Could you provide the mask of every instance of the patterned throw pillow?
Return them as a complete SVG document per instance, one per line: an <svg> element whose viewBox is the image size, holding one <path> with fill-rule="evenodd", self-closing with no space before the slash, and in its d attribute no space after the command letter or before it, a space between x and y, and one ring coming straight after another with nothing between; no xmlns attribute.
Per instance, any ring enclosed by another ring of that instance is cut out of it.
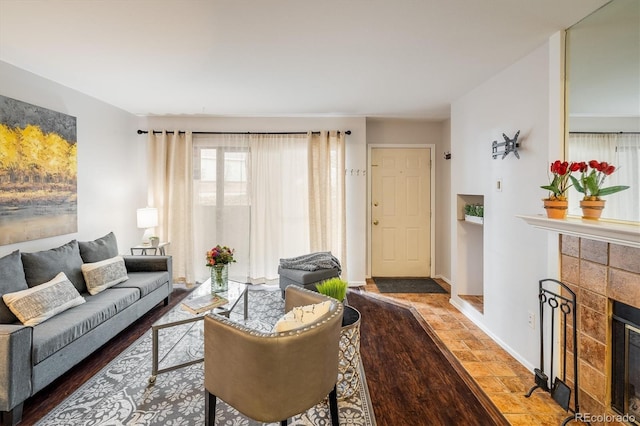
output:
<svg viewBox="0 0 640 426"><path fill-rule="evenodd" d="M274 332L284 332L303 327L316 321L324 315L328 313L331 306L332 301L325 301L317 304L307 305L294 308L277 321L273 329Z"/></svg>
<svg viewBox="0 0 640 426"><path fill-rule="evenodd" d="M5 303L23 325L34 326L72 307L85 303L85 299L79 294L77 290L62 271L55 278L50 281L25 290L6 294L2 296Z"/></svg>
<svg viewBox="0 0 640 426"><path fill-rule="evenodd" d="M88 291L92 296L104 290L117 284L128 280L127 272L122 255L94 263L84 263L81 267L85 280Z"/></svg>

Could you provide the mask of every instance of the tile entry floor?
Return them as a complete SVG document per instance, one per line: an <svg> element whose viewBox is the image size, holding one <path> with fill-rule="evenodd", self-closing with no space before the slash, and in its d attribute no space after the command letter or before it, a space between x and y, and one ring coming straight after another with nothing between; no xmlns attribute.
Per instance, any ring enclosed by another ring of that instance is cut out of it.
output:
<svg viewBox="0 0 640 426"><path fill-rule="evenodd" d="M560 425L568 415L547 393L540 390L535 391L529 399L523 396L533 385L533 374L524 367L449 302L450 294L414 294L386 293L385 296L411 304L428 323L444 343L512 425ZM372 280L368 280L364 290L375 293L380 293ZM450 286L443 281L437 279L438 283L450 292ZM571 422L571 426L581 423Z"/></svg>

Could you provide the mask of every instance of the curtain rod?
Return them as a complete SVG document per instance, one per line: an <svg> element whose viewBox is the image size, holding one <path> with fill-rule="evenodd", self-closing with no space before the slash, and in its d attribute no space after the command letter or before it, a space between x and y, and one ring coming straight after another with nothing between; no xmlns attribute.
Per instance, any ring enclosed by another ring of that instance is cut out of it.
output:
<svg viewBox="0 0 640 426"><path fill-rule="evenodd" d="M227 134L232 135L246 135L257 134L280 135L304 135L309 132L225 132L203 131L195 131L191 134L216 134L223 135ZM137 134L148 134L150 131L137 129ZM162 131L152 130L153 134L157 134L162 133ZM349 130L342 132L350 136L352 132ZM320 134L320 131L315 131L311 134ZM179 134L184 134L186 131L178 131ZM166 133L175 133L175 131L166 131Z"/></svg>
<svg viewBox="0 0 640 426"><path fill-rule="evenodd" d="M640 132L627 132L623 131L611 132L571 132L570 130L569 134L640 134Z"/></svg>

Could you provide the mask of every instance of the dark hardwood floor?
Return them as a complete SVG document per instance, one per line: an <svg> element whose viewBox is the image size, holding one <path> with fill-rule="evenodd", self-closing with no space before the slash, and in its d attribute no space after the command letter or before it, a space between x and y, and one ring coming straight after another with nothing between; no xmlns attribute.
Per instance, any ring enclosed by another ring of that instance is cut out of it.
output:
<svg viewBox="0 0 640 426"><path fill-rule="evenodd" d="M419 315L403 305L381 300L365 292L349 292L349 304L361 312L361 357L364 367L376 419L379 425L471 425L478 426L505 425L509 423Z"/></svg>
<svg viewBox="0 0 640 426"><path fill-rule="evenodd" d="M357 292L349 292L349 303L362 313L361 328L361 355L377 424L381 426L404 425L467 425L484 426L509 424L452 355L442 344L427 324L417 315L405 306L388 302ZM148 330L154 322L184 298L190 291L176 288L169 306L160 304L80 364L25 402L22 425L32 425L100 370Z"/></svg>
<svg viewBox="0 0 640 426"><path fill-rule="evenodd" d="M87 358L48 386L26 401L23 410L23 419L19 426L28 426L32 425L61 402L76 389L98 372L112 360L151 328L152 324L182 300L191 290L178 287L174 287L170 303L167 307L160 303L141 318Z"/></svg>

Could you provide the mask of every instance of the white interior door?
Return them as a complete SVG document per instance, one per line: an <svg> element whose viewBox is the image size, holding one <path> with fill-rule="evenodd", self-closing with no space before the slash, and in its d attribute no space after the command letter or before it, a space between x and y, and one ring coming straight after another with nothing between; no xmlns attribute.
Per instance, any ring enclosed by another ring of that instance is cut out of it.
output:
<svg viewBox="0 0 640 426"><path fill-rule="evenodd" d="M430 218L431 214L430 177L430 148L373 148L371 160L371 244L372 276L385 277L428 277L430 273Z"/></svg>

